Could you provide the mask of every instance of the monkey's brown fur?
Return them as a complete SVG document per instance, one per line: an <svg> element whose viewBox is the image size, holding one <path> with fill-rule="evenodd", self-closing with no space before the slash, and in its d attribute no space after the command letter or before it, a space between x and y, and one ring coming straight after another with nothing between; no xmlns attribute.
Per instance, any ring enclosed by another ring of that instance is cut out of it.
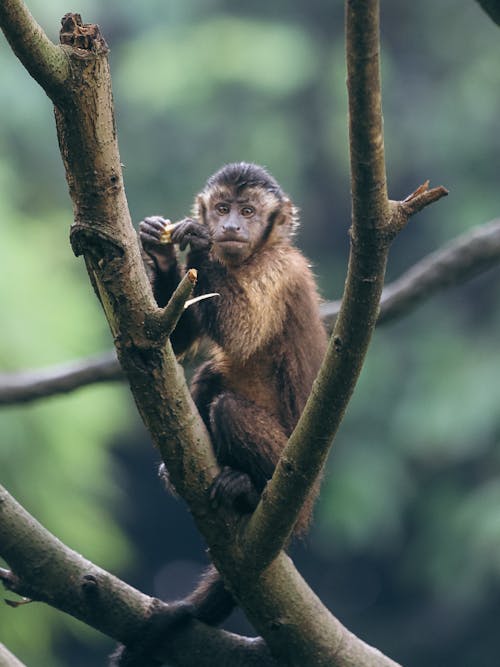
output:
<svg viewBox="0 0 500 667"><path fill-rule="evenodd" d="M297 211L271 175L256 165L241 163L226 166L209 178L205 187L196 199L193 215L172 231L172 241L183 249L189 244L186 266L199 270L195 296L216 291L220 296L200 301L186 311L171 338L176 354L184 354L202 338L210 340L210 358L197 370L191 387L194 400L211 435L217 459L222 469L212 488L212 500L231 503L242 512L253 510L303 409L326 348L326 334L319 315L319 299L314 279L306 259L291 241L298 222ZM157 216L141 222L140 234L155 295L160 306L167 302L180 278L180 270L174 245L161 245L160 240L165 221ZM212 567L197 590L187 598L191 614L210 623L219 623L229 612L235 603ZM307 527L314 498L310 498L303 509L295 533L302 533Z"/></svg>

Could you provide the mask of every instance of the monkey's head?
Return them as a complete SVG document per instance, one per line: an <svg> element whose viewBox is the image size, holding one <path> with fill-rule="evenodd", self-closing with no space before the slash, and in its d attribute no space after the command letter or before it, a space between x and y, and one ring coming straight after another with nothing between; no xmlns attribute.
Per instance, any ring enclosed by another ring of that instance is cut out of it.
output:
<svg viewBox="0 0 500 667"><path fill-rule="evenodd" d="M200 223L207 225L210 231L215 256L226 265L237 266L243 263L257 251L266 245L288 242L298 223L297 211L274 178L262 167L248 163L233 163L223 167L208 179L202 192L198 195L195 205L195 215Z"/></svg>

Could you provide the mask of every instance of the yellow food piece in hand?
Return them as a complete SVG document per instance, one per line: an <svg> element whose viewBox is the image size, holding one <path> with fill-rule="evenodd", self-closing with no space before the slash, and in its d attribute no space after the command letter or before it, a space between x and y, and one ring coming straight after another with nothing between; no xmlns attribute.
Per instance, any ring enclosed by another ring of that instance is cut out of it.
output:
<svg viewBox="0 0 500 667"><path fill-rule="evenodd" d="M183 221L179 221L179 222L170 223L165 226L163 231L160 237L160 242L163 244L168 244L172 243L171 236L172 231Z"/></svg>

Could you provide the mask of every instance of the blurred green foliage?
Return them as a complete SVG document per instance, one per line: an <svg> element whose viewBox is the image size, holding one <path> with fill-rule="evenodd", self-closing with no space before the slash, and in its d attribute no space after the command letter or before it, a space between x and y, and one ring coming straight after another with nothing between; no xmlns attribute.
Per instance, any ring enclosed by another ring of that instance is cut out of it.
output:
<svg viewBox="0 0 500 667"><path fill-rule="evenodd" d="M299 242L313 262L325 298L341 295L348 248L349 202L347 122L341 3L281 1L237 7L225 0L151 0L146 3L86 0L73 9L61 0L29 0L30 9L55 41L59 18L69 10L81 11L84 21L99 22L110 46L118 128L128 196L134 219L160 212L175 220L189 210L193 195L211 172L229 160L252 160L268 166L302 210L303 224ZM377 332L362 378L331 457L310 548L326 559L365 556L394 559L394 586L454 605L466 615L485 607L500 589L499 358L499 271L433 300L403 321ZM401 199L427 178L450 188L450 197L421 214L395 243L388 272L393 278L418 258L464 230L498 216L500 32L471 0L410 3L384 0L382 10L384 110L390 193ZM2 370L28 369L72 359L110 347L111 339L80 260L73 258L67 238L72 213L58 151L50 104L1 40L0 61L4 94L0 98L0 295L2 306L0 361ZM132 548L113 519L127 493L112 460L111 443L133 429L137 418L125 387L90 387L72 395L0 411L0 480L50 531L101 565L119 573L132 558ZM32 605L15 612L0 606L0 639L29 664L58 667L54 645L68 632L97 642L96 634L48 608ZM397 649L410 639L402 632Z"/></svg>

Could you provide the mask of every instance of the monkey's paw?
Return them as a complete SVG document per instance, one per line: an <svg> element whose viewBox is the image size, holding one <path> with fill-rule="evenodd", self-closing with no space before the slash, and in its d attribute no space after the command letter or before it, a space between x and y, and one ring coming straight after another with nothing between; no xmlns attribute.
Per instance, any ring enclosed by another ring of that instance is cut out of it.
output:
<svg viewBox="0 0 500 667"><path fill-rule="evenodd" d="M159 216L151 216L146 218L139 223L139 235L142 243L145 248L154 247L161 245L163 250L169 245L163 242L162 237L167 227L171 224L169 220Z"/></svg>
<svg viewBox="0 0 500 667"><path fill-rule="evenodd" d="M170 223L170 221L160 216L151 216L146 218L139 223L139 237L145 252L153 259L160 270L167 271L175 259L175 248L170 244L165 244L161 238Z"/></svg>
<svg viewBox="0 0 500 667"><path fill-rule="evenodd" d="M211 245L211 241L209 232L206 226L197 222L191 218L186 218L173 229L171 233L171 239L173 244L178 244L182 251L190 244L192 250L208 250Z"/></svg>

